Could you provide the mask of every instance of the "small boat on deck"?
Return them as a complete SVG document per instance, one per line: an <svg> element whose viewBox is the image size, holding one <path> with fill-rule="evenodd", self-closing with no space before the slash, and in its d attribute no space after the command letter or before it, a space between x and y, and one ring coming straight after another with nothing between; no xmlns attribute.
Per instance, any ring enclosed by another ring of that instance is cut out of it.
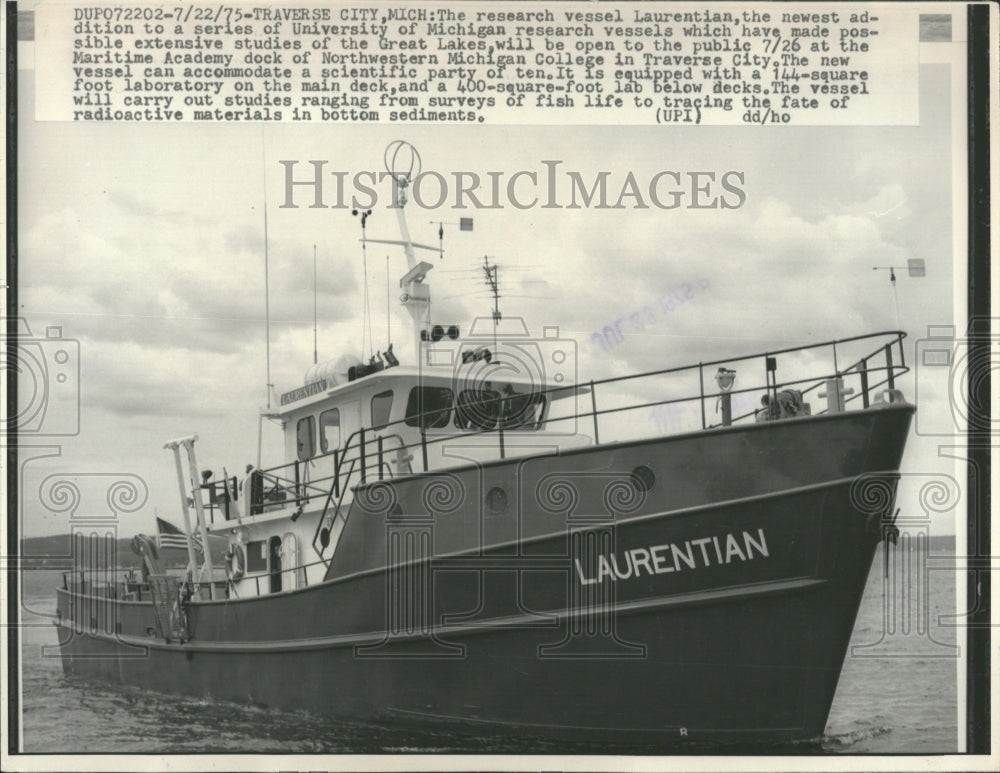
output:
<svg viewBox="0 0 1000 773"><path fill-rule="evenodd" d="M286 463L233 476L200 470L193 436L172 440L190 561L183 574L163 571L154 538L138 535L132 545L143 561L142 578L67 572L57 593L61 656L65 672L166 692L315 712L324 716L574 740L640 738L656 743L766 744L818 737L823 733L875 550L894 534L894 503L901 459L915 409L895 386L906 369L902 332L886 332L581 383L566 364L571 348L552 328L535 337L519 325L499 326L498 313L469 327L434 319L427 277L434 265L417 259L401 205L397 210L407 270L400 279L401 301L414 319L414 359L403 363L390 346L368 364L347 355L315 366L264 417L282 425ZM672 433L653 432L649 411L667 406L694 421ZM194 537L229 543L223 568L195 552ZM413 175L393 172L402 206ZM733 406L748 399L760 406L740 414Z"/></svg>

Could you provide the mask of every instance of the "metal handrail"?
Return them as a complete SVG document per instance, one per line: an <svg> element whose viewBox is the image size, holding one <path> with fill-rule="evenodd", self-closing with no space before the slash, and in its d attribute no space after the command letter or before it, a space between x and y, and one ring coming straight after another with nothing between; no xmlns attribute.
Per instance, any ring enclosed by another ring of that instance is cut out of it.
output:
<svg viewBox="0 0 1000 773"><path fill-rule="evenodd" d="M573 391L578 395L591 391L591 410L556 418L541 413L536 429L546 428L560 422L590 419L593 423L595 445L601 445L598 417L662 405L700 401L703 429L709 428L705 414L705 401L726 393L720 391L705 391L704 368L763 359L773 359L785 354L831 348L834 364L832 372L806 378L764 384L731 391L727 394L740 394L809 384L801 393L808 394L822 386L829 379L858 374L862 380L862 391L846 399L845 403L860 399L868 406L869 393L883 385L894 388L896 377L908 372L902 342L906 335L904 331L883 331L874 333L730 358L725 358L689 365L661 369L625 376L617 376L571 385L544 388L515 396L537 398ZM357 464L344 473L344 462L352 460L361 465L361 484L368 483L368 461L373 460L381 480L385 470L392 471L385 460L383 443L390 438L399 441L396 451L406 451L420 447L423 472L429 472L427 446L437 443L495 433L500 459L506 456L504 433L511 427L504 427L499 414L496 426L444 434L439 437L427 438L427 423L444 413L451 413L455 407L449 406L373 427L360 428L350 434L339 451L335 449L312 458L312 460L333 457L335 465L335 474L307 484L311 487L332 480L332 487L324 487L321 494L327 497L327 511L332 495L341 498ZM609 408L598 409L596 391L598 386L628 382L646 378L697 371L699 378L698 394ZM845 367L839 366L837 348L853 342L892 336L892 339ZM419 429L420 440L406 444L398 432L384 433L388 429L404 424ZM303 461L302 460L256 472L273 475ZM868 366L869 361L882 355L887 364L877 367ZM873 385L868 380L871 375L884 372L885 378ZM510 396L481 401L482 405L506 402ZM756 410L734 417L734 423L756 415ZM365 436L369 433L374 436L376 450L369 450L372 441ZM894 363L893 348L898 350L899 364ZM352 449L357 455L347 456Z"/></svg>
<svg viewBox="0 0 1000 773"><path fill-rule="evenodd" d="M327 494L322 513L317 523L312 540L313 549L321 556L321 562L327 563L329 559L324 556L325 546L317 546L323 528L334 496L338 497L334 510L335 515L339 511L358 461L362 462L361 483L365 482L366 465L364 463L367 454L360 453L356 457L346 458L351 439L357 434L363 444L364 432L360 431L352 434L340 455L335 458L336 478L335 485L330 488ZM377 436L377 465L379 480L384 480L386 470L390 477L395 477L390 466L384 461L384 439L395 440L400 444L397 450L403 450L407 447L402 438L397 432L387 436ZM346 462L350 462L350 466L341 482L340 471L344 469Z"/></svg>
<svg viewBox="0 0 1000 773"><path fill-rule="evenodd" d="M97 587L91 580L88 584L87 575L100 572L106 574L106 570L95 569L91 570L67 570L61 573L63 582L62 589L68 592L93 596L93 590L112 588L116 591L130 581L124 578L118 578ZM307 568L326 563L325 559L267 572L250 575L244 574L243 580L255 579L256 595L260 595L260 581L274 576L292 572L300 572L304 583L304 587L309 587ZM231 587L235 584L228 578L212 580L192 580L186 584L195 591L212 586L226 585ZM141 580L133 584L137 585L137 601L142 601L142 590L149 591L149 583ZM69 576L75 576L79 577L81 588L71 588L68 581ZM119 600L116 595L99 597Z"/></svg>
<svg viewBox="0 0 1000 773"><path fill-rule="evenodd" d="M299 572L301 569L301 576L304 583L304 587L308 587L308 574L305 570L310 567L322 564L325 566L328 562L321 559L305 564L301 564L291 568L271 571L253 575L255 582L256 591L258 596L260 596L260 582L263 578L268 580L276 575L281 575L290 572ZM245 580L250 579L246 574L241 580ZM231 588L233 583L229 582Z"/></svg>
<svg viewBox="0 0 1000 773"><path fill-rule="evenodd" d="M663 369L627 376L612 377L583 384L537 390L533 395L548 395L571 390L591 390L592 411L556 418L543 417L538 427L590 417L594 419L595 445L599 445L599 428L595 418L599 416L659 405L709 399L721 396L723 391L705 392L702 379L698 396L690 396L599 410L596 406L596 386L688 371L724 364L730 364L832 346L836 363L836 346L857 341L893 335L895 339L892 343L881 346L843 369L835 367L833 372L807 378L781 382L778 386L782 388L802 383L812 383L810 387L803 390L804 394L822 386L826 380L846 375L858 369L860 364L883 352L889 355L893 344L899 345L901 365L892 364L891 355L887 366L880 368L867 368L868 373L887 371L888 379L868 388L870 391L887 382L892 389L895 376L907 373L902 347L902 340L907 334L901 331L885 331L875 333L732 358L719 359L694 365ZM460 438L493 433L498 434L498 446L502 447L504 427L496 427L450 434L428 440L422 431L420 443L404 444L402 448L407 449ZM438 415L449 408L409 417L382 426L382 428L393 426L420 418L425 415ZM758 391L763 387L755 386L728 392L734 394ZM357 436L372 428L356 430L348 439L346 446ZM754 415L755 411L737 417L741 419ZM709 428L703 417L702 429ZM846 403L859 397L853 396ZM428 471L425 461L424 472Z"/></svg>

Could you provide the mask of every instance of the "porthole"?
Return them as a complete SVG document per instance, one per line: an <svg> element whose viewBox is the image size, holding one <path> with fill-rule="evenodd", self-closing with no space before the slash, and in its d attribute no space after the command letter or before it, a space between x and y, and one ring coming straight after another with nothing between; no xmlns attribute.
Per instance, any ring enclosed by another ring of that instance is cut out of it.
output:
<svg viewBox="0 0 1000 773"><path fill-rule="evenodd" d="M330 542L330 529L324 527L320 533L320 541L323 548L328 547Z"/></svg>
<svg viewBox="0 0 1000 773"><path fill-rule="evenodd" d="M506 492L500 486L494 486L488 493L486 497L487 508L491 514L501 514L507 511L508 504L508 500Z"/></svg>
<svg viewBox="0 0 1000 773"><path fill-rule="evenodd" d="M655 482L655 475L651 468L644 465L640 465L633 469L631 476L632 482L636 489L641 492L646 492L652 489Z"/></svg>

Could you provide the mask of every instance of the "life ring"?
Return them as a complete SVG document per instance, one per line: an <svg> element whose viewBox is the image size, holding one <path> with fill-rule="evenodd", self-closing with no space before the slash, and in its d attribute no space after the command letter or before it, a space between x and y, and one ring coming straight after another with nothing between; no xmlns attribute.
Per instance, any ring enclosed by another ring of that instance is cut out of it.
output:
<svg viewBox="0 0 1000 773"><path fill-rule="evenodd" d="M245 554L241 546L237 544L231 544L226 555L226 572L229 582L237 582L243 578L246 564L245 558Z"/></svg>

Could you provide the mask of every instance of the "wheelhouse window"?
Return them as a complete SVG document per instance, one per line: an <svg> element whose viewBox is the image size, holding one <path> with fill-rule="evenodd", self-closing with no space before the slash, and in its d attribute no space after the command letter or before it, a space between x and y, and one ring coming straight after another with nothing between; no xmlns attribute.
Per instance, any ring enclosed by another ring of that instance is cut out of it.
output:
<svg viewBox="0 0 1000 773"><path fill-rule="evenodd" d="M341 435L340 414L339 409L334 408L325 411L320 414L319 424L320 430L320 449L323 454L339 449L341 444Z"/></svg>
<svg viewBox="0 0 1000 773"><path fill-rule="evenodd" d="M312 458L315 454L315 420L313 416L308 416L299 420L297 426L297 453L298 459L303 461Z"/></svg>
<svg viewBox="0 0 1000 773"><path fill-rule="evenodd" d="M496 427L501 407L501 396L498 391L484 390L464 390L458 394L455 413L455 426L464 430L488 430Z"/></svg>
<svg viewBox="0 0 1000 773"><path fill-rule="evenodd" d="M247 543L246 552L246 572L263 572L267 571L267 541L251 541Z"/></svg>
<svg viewBox="0 0 1000 773"><path fill-rule="evenodd" d="M449 421L454 395L451 389L440 387L413 387L409 394L407 404L405 422L407 426L415 427L419 426L424 429L446 427Z"/></svg>
<svg viewBox="0 0 1000 773"><path fill-rule="evenodd" d="M393 393L391 389L377 394L372 397L371 406L371 413L372 429L377 430L385 428L389 423L390 415L393 399Z"/></svg>
<svg viewBox="0 0 1000 773"><path fill-rule="evenodd" d="M544 396L529 393L519 394L510 389L503 401L501 424L503 429L520 429L537 430L540 425L545 400Z"/></svg>

